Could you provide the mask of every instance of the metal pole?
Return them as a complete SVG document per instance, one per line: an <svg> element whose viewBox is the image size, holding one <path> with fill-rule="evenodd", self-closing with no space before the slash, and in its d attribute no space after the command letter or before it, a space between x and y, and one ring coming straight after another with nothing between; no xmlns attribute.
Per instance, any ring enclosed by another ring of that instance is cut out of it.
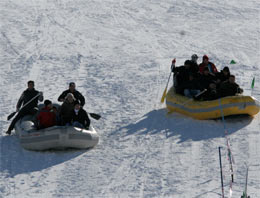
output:
<svg viewBox="0 0 260 198"><path fill-rule="evenodd" d="M221 155L221 147L219 147L219 155L220 169L221 179L222 193L222 198L224 198L224 191L223 178L222 166Z"/></svg>

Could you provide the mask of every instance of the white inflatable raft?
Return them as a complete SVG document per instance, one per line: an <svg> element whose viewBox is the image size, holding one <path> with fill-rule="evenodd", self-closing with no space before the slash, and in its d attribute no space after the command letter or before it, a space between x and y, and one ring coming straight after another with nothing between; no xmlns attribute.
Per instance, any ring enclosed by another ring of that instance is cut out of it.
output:
<svg viewBox="0 0 260 198"><path fill-rule="evenodd" d="M26 116L18 121L15 126L15 130L16 134L19 138L21 144L23 148L30 150L34 150L38 151L52 149L60 149L71 148L84 149L94 147L99 142L99 137L96 132L94 128L90 126L89 130L79 128L71 126L55 126L39 130L36 130L32 121L32 116Z"/></svg>

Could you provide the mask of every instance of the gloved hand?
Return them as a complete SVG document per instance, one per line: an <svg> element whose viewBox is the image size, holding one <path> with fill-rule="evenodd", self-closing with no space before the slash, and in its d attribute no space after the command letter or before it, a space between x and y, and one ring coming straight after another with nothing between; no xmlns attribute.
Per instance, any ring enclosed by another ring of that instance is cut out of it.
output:
<svg viewBox="0 0 260 198"><path fill-rule="evenodd" d="M42 101L44 100L43 93L44 92L39 92L38 102L39 101L43 102Z"/></svg>
<svg viewBox="0 0 260 198"><path fill-rule="evenodd" d="M243 93L243 89L242 88L238 88L238 93L242 94Z"/></svg>
<svg viewBox="0 0 260 198"><path fill-rule="evenodd" d="M173 71L173 70L175 67L176 60L175 57L172 61L171 67L172 73Z"/></svg>

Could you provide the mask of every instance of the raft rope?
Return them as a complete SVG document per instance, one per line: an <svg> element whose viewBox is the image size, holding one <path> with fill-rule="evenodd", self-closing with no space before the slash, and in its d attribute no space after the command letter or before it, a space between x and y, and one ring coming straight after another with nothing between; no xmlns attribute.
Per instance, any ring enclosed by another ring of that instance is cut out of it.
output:
<svg viewBox="0 0 260 198"><path fill-rule="evenodd" d="M231 177L229 188L229 193L230 191L229 196L231 198L232 196L232 185L234 181L234 177L233 164L235 164L234 158L231 151L230 142L228 136L228 131L226 127L225 119L224 118L223 107L221 103L221 97L219 100L220 111L221 110L222 121L224 129L226 142L228 157L229 164Z"/></svg>

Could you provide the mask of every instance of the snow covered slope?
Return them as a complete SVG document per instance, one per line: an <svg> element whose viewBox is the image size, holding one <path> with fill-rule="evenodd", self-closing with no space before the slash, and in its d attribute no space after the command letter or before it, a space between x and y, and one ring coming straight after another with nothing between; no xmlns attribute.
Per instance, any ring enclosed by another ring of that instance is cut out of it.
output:
<svg viewBox="0 0 260 198"><path fill-rule="evenodd" d="M222 120L212 121L199 121L176 114L167 115L164 105L159 104L170 70L171 59L175 57L179 66L195 52L200 56L207 54L219 70L228 65L246 94L251 94L250 84L254 75L256 80L253 96L260 99L259 72L260 50L260 4L258 0L224 0L220 1L208 0L175 1L165 0L158 1L148 0L139 1L117 0L76 1L12 0L1 0L0 5L0 127L0 197L133 197L216 198L221 196L221 188L218 157L218 147L222 146L225 193L227 197L230 177ZM16 103L28 80L35 80L36 89L43 91L45 98L55 101L61 92L67 88L70 81L74 81L86 99L85 109L90 112L100 113L103 119L91 122L99 133L101 141L94 149L87 151L41 152L31 152L22 149L15 136L4 136L9 124L5 119L15 108ZM248 192L251 197L260 197L260 115L253 119L246 117L225 120L230 137L231 147L236 162L234 167L235 181L233 185L233 197L241 197L244 185L246 170L245 161L249 164L249 175ZM237 63L233 65L228 64L233 58Z"/></svg>

